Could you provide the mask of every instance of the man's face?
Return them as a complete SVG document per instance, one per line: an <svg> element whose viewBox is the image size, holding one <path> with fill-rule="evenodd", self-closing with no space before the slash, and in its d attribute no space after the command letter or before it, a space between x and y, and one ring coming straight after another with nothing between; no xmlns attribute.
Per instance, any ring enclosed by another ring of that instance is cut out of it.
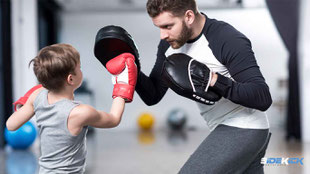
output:
<svg viewBox="0 0 310 174"><path fill-rule="evenodd" d="M162 12L162 13L152 19L154 25L160 28L160 38L166 40L170 44L172 48L176 49L181 47L182 46L188 41L192 34L192 29L188 28L183 17L177 17L173 16L170 12Z"/></svg>

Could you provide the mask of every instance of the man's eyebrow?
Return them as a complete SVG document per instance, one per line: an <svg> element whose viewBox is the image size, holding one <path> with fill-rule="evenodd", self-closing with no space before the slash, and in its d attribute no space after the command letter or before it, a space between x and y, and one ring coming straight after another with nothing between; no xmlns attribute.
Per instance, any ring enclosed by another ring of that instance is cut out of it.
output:
<svg viewBox="0 0 310 174"><path fill-rule="evenodd" d="M155 25L156 26L162 28L162 27L169 26L173 25L173 23L165 23L167 24Z"/></svg>

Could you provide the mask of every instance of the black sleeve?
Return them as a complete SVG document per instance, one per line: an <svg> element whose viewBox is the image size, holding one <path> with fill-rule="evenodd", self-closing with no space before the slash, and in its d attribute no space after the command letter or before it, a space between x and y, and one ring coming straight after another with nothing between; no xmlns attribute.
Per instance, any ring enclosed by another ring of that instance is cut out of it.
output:
<svg viewBox="0 0 310 174"><path fill-rule="evenodd" d="M242 34L237 31L232 27L228 27L230 32L225 31L222 37L225 42L221 44L221 51L222 61L228 70L234 81L222 75L218 74L218 78L213 88L218 92L224 97L230 100L235 103L239 104L246 107L257 109L263 111L267 110L272 103L271 95L270 94L268 85L267 85L263 76L260 71L259 67L257 64L251 45L250 41Z"/></svg>
<svg viewBox="0 0 310 174"><path fill-rule="evenodd" d="M164 59L165 61L165 51L166 51L168 47L167 43L164 43L164 41L161 41L158 47L157 58L154 66L148 78L147 74L146 76L141 70L138 76L138 78L136 86L136 91L144 102L146 104L150 106L151 105L157 104L163 97L167 91L168 87L165 84L161 79L161 75Z"/></svg>

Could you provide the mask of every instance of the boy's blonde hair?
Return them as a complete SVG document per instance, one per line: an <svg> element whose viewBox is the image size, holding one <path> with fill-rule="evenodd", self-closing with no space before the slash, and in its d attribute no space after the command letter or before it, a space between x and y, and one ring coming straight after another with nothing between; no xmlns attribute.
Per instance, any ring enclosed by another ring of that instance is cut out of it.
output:
<svg viewBox="0 0 310 174"><path fill-rule="evenodd" d="M72 46L68 44L52 44L54 45L47 46L41 49L36 57L30 61L29 65L33 64L33 69L38 81L47 89L53 91L58 91L62 89L69 74L75 74L74 70L76 66L80 63L80 55L78 51Z"/></svg>

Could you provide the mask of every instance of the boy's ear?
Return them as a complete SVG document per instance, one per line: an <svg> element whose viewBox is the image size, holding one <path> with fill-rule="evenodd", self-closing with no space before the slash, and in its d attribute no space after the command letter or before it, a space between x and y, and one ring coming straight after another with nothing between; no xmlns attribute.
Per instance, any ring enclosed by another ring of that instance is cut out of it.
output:
<svg viewBox="0 0 310 174"><path fill-rule="evenodd" d="M67 78L67 82L69 85L73 85L73 78L72 74L69 74Z"/></svg>

